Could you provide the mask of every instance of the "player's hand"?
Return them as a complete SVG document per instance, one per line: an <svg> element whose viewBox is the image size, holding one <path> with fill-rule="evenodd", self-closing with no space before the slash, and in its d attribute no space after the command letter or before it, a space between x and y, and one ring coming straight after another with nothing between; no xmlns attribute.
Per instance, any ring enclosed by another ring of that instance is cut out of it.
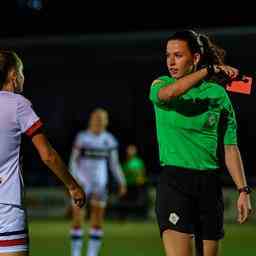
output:
<svg viewBox="0 0 256 256"><path fill-rule="evenodd" d="M80 208L84 206L86 201L86 197L85 193L81 187L77 184L73 186L71 187L73 188L69 188L69 191L70 195L74 202L76 206L78 206Z"/></svg>
<svg viewBox="0 0 256 256"><path fill-rule="evenodd" d="M240 194L237 202L238 218L238 222L241 224L245 222L248 218L249 216L252 212L252 208L251 204L250 195L243 192L241 193Z"/></svg>
<svg viewBox="0 0 256 256"><path fill-rule="evenodd" d="M120 197L124 196L127 192L127 187L124 185L120 185L118 188L118 193L119 197Z"/></svg>
<svg viewBox="0 0 256 256"><path fill-rule="evenodd" d="M217 74L221 72L224 72L231 80L236 78L239 74L239 70L233 67L226 65L214 65L214 73Z"/></svg>

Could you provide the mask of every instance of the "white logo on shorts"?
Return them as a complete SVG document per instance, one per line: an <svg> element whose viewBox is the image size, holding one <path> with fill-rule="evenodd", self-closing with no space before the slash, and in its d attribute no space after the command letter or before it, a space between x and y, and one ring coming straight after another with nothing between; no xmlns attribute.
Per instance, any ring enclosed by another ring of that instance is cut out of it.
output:
<svg viewBox="0 0 256 256"><path fill-rule="evenodd" d="M175 213L170 213L169 220L172 224L176 225L179 219L180 219L179 216Z"/></svg>

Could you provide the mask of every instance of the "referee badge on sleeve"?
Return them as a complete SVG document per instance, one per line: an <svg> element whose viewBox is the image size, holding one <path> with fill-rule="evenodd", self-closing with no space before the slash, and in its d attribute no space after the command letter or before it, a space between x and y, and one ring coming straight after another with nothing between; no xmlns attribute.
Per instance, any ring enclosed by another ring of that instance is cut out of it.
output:
<svg viewBox="0 0 256 256"><path fill-rule="evenodd" d="M180 218L179 217L176 213L170 213L169 220L172 224L176 225Z"/></svg>

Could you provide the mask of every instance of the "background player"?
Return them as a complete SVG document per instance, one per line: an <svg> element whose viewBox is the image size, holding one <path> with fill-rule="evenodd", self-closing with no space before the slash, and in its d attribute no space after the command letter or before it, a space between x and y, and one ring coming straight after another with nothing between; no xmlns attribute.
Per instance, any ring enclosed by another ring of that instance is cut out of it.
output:
<svg viewBox="0 0 256 256"><path fill-rule="evenodd" d="M98 255L101 246L103 234L103 222L105 209L107 200L108 164L119 186L119 195L121 196L126 193L126 183L120 166L118 152L118 145L117 141L111 133L106 130L108 123L108 114L106 110L98 108L93 111L90 115L88 129L79 133L76 138L74 143L70 161L72 172L75 177L84 188L89 198L90 206L90 223L89 240L87 250L87 256L94 256ZM71 235L71 252L73 256L80 256L83 240L83 235L82 226L86 212L75 205L73 205L72 217L73 216Z"/></svg>
<svg viewBox="0 0 256 256"><path fill-rule="evenodd" d="M53 149L42 131L42 123L31 107L31 103L18 93L23 91L24 78L22 61L15 52L1 50L0 53L0 150L0 243L0 255L5 256L24 256L28 255L28 233L26 216L26 212L24 206L24 199L23 182L20 163L20 146L22 132L30 137L42 160L57 176L66 186L77 207L81 207L85 201L85 196L83 191L70 174L57 152Z"/></svg>

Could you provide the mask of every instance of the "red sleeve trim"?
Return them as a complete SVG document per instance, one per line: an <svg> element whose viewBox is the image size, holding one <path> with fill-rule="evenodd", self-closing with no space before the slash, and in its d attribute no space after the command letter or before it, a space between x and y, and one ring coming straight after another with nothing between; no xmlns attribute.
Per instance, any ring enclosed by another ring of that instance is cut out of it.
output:
<svg viewBox="0 0 256 256"><path fill-rule="evenodd" d="M34 123L26 132L26 136L27 135L30 137L40 128L44 125L43 124L40 119Z"/></svg>
<svg viewBox="0 0 256 256"><path fill-rule="evenodd" d="M27 238L21 238L21 239L5 240L0 240L0 247L6 247L13 246L22 245L26 245L28 242Z"/></svg>

